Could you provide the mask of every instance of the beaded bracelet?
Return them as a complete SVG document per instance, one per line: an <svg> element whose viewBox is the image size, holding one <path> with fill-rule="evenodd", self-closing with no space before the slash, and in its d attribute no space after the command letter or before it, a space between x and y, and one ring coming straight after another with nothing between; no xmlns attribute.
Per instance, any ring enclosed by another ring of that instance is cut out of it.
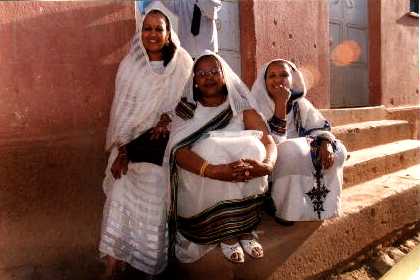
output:
<svg viewBox="0 0 420 280"><path fill-rule="evenodd" d="M282 135L286 133L286 128L287 122L285 119L281 119L273 115L273 116L268 122L271 131L277 134Z"/></svg>

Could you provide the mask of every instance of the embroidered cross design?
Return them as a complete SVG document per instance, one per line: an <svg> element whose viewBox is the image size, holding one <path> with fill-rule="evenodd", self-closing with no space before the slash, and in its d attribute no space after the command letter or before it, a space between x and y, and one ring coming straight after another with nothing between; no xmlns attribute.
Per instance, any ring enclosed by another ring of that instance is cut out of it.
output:
<svg viewBox="0 0 420 280"><path fill-rule="evenodd" d="M310 199L313 205L314 210L317 214L319 219L321 219L321 212L325 211L324 207L324 203L326 199L327 195L330 191L322 181L323 178L321 161L320 156L320 147L321 141L318 139L308 138L311 148L311 156L313 164L315 171L313 174L315 181L313 187L309 192L305 193Z"/></svg>
<svg viewBox="0 0 420 280"><path fill-rule="evenodd" d="M313 174L316 180L316 181L313 187L310 192L308 192L304 194L308 195L312 202L314 210L317 214L319 219L321 219L321 212L325 211L323 204L324 204L327 194L330 192L326 186L321 182L322 174L321 175L318 171Z"/></svg>

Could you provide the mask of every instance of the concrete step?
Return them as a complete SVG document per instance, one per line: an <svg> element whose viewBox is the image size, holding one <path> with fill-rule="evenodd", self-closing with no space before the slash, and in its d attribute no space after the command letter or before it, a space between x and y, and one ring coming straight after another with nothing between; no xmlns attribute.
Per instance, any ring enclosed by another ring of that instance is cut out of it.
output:
<svg viewBox="0 0 420 280"><path fill-rule="evenodd" d="M347 124L333 127L332 130L333 134L344 143L348 151L353 151L396 141L411 138L412 134L408 121L402 120L379 120L375 121L371 121Z"/></svg>
<svg viewBox="0 0 420 280"><path fill-rule="evenodd" d="M407 139L373 147L350 152L350 158L344 163L344 187L349 187L386 174L391 173L410 166L420 163L420 140Z"/></svg>
<svg viewBox="0 0 420 280"><path fill-rule="evenodd" d="M323 115L327 119L331 122L332 126L338 126L353 123L370 121L387 119L387 114L386 110L384 106L376 106L372 107L349 108L337 109L324 109L320 110Z"/></svg>
<svg viewBox="0 0 420 280"><path fill-rule="evenodd" d="M340 217L322 222L298 222L289 228L276 224L271 217L265 217L259 228L261 242L264 248L264 258L255 260L246 255L245 264L232 264L224 258L219 248L214 249L197 262L190 264L178 264L173 275L179 275L178 279L215 279L226 280L230 279L253 280L266 279L274 280L313 279L352 259L378 242L385 240L396 232L420 221L420 164L407 169L372 180L344 190L342 196L342 213Z"/></svg>

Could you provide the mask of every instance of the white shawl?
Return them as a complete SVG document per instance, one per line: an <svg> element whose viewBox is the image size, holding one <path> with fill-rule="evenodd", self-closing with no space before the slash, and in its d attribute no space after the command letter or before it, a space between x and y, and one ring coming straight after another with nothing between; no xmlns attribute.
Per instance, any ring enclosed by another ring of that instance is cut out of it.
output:
<svg viewBox="0 0 420 280"><path fill-rule="evenodd" d="M228 92L227 100L217 108L209 108L207 109L199 104L198 105L196 110L208 110L208 119L202 119L198 120L193 118L189 120L184 120L177 116L174 119L172 125L171 136L168 145L167 153L171 150L171 148L184 138L193 133L203 126L218 114L229 106L230 106L233 112L233 116L235 117L245 110L253 108L251 105L250 95L247 87L230 67L223 58L212 52L207 49L195 62L195 63L203 56L210 55L215 57L221 63L224 79ZM189 103L197 103L193 98L193 83L194 73L191 73L190 77L185 87L183 95Z"/></svg>
<svg viewBox="0 0 420 280"><path fill-rule="evenodd" d="M171 41L177 46L174 56L162 73L154 71L146 51L141 40L141 32L144 19L146 16L142 17L138 28L139 32L134 35L130 51L120 64L117 75L115 87L116 91L111 109L110 122L107 133L106 142L106 150L110 150L114 145L118 146L126 144L156 124L159 120L161 114L173 110L179 100L192 68L192 60L188 53L181 46L178 38L172 27L172 22L173 14L159 2L154 2L147 7L146 15L153 10L158 10L167 16L170 22L171 28Z"/></svg>
<svg viewBox="0 0 420 280"><path fill-rule="evenodd" d="M268 120L272 117L274 113L275 105L273 101L269 95L267 91L265 80L265 74L267 70L268 66L274 62L284 62L291 66L292 72L292 86L291 90L295 92L302 92L304 97L307 91L302 73L297 69L296 65L289 61L282 59L276 59L267 63L262 66L252 87L251 92L251 96L254 98L256 105L258 111L263 114L264 118Z"/></svg>
<svg viewBox="0 0 420 280"><path fill-rule="evenodd" d="M249 90L247 87L232 69L222 57L213 52L209 50L206 50L195 60L193 68L199 59L204 56L212 56L216 58L221 64L221 68L228 92L228 99L233 112L234 116L244 110L252 108L251 103L249 99ZM187 83L184 90L183 97L187 98L187 102L196 103L193 99L193 85L194 73L191 73Z"/></svg>
<svg viewBox="0 0 420 280"><path fill-rule="evenodd" d="M294 100L293 103L298 103L302 127L308 130L315 128L322 128L324 125L326 120L318 110L312 105L310 101L305 98L307 91L303 75L298 69L295 64L287 60L281 59L276 59L267 63L262 66L252 87L251 94L253 101L258 112L260 112L266 120L270 120L274 113L275 105L268 93L265 81L265 76L268 66L272 63L278 61L287 63L292 68L292 85L291 90L295 93L301 93L301 97ZM298 136L295 127L295 122L292 109L292 111L287 114L287 138L293 138ZM314 130L311 135L316 135L322 133L326 133L334 137L330 132L318 130Z"/></svg>

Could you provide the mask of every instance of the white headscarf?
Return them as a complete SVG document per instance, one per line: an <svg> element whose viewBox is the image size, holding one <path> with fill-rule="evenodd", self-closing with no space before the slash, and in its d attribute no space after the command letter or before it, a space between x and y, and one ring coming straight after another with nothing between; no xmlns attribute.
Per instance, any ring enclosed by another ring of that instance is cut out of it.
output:
<svg viewBox="0 0 420 280"><path fill-rule="evenodd" d="M329 124L322 114L312 105L310 101L305 98L307 91L302 73L297 69L296 65L289 61L281 59L275 59L263 65L252 88L251 92L256 108L263 116L267 120L271 119L274 113L275 105L267 91L265 80L265 76L268 66L272 63L277 61L287 63L292 69L292 86L291 88L292 94L291 98L292 102L292 106L296 105L299 110L298 119L295 118L294 114L288 114L287 119L287 138L291 138L300 137L298 127L304 129L312 136L323 134L328 134L331 139L335 139L333 134L328 131Z"/></svg>
<svg viewBox="0 0 420 280"><path fill-rule="evenodd" d="M127 143L157 123L162 113L173 110L182 94L183 89L192 69L192 60L188 53L180 46L179 40L174 30L173 32L171 19L176 18L173 14L159 2L153 2L147 8L146 15L142 17L138 28L139 32L134 35L130 51L120 64L116 79L115 94L111 110L110 118L110 122L107 133L106 144L106 150L110 150L114 145L119 146ZM141 33L143 22L147 14L156 9L169 18L171 34L170 39L177 47L173 57L167 66L164 68L163 73L153 70L148 56L141 39Z"/></svg>
<svg viewBox="0 0 420 280"><path fill-rule="evenodd" d="M268 120L273 116L274 112L275 106L274 102L269 95L266 86L265 77L268 66L275 62L285 62L291 67L292 71L292 86L291 90L295 93L301 93L301 96L306 96L307 91L302 73L298 70L295 64L287 60L281 59L276 59L267 63L262 66L252 87L251 94L254 100L257 111L263 114L264 118Z"/></svg>
<svg viewBox="0 0 420 280"><path fill-rule="evenodd" d="M193 68L197 62L201 57L206 56L213 56L220 62L223 74L224 79L228 92L228 99L234 116L243 111L252 108L250 100L249 90L247 87L232 69L223 58L218 55L210 50L206 50L199 56L195 60ZM189 103L196 103L193 98L194 77L194 73L192 73L185 87L183 95Z"/></svg>

